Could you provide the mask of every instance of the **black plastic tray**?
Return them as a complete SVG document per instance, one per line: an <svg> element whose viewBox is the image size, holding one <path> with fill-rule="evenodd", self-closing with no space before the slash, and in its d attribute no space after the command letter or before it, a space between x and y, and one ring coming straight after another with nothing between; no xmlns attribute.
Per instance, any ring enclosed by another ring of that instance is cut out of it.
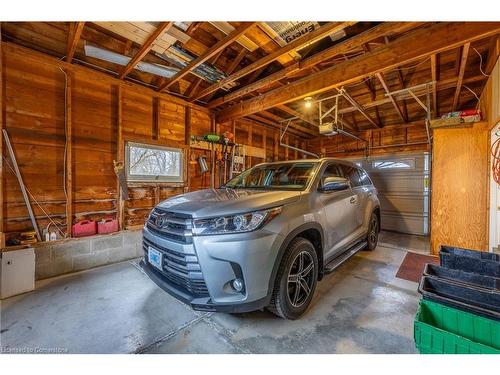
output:
<svg viewBox="0 0 500 375"><path fill-rule="evenodd" d="M432 264L426 264L422 275L448 280L457 283L490 289L495 289L500 291L500 278L489 276L485 276L480 274L454 269L447 268Z"/></svg>
<svg viewBox="0 0 500 375"><path fill-rule="evenodd" d="M423 295L424 299L431 300L452 307L475 314L494 319L500 322L500 291L493 289L487 289L459 284L442 279L435 278L427 276L422 276L419 286L418 291Z"/></svg>
<svg viewBox="0 0 500 375"><path fill-rule="evenodd" d="M476 273L486 276L500 278L500 255L491 253L447 246L442 245L440 248L440 263L442 267Z"/></svg>

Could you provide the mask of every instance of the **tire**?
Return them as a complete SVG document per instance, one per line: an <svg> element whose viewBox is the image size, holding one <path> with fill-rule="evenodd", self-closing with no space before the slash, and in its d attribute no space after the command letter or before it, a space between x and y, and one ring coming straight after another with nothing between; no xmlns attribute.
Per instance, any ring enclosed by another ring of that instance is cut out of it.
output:
<svg viewBox="0 0 500 375"><path fill-rule="evenodd" d="M289 245L280 264L276 278L270 306L268 306L268 310L280 317L286 319L295 320L304 314L311 302L316 286L318 278L318 258L314 247L311 242L301 237L296 237ZM312 268L309 268L312 263Z"/></svg>
<svg viewBox="0 0 500 375"><path fill-rule="evenodd" d="M373 251L376 247L378 242L378 237L380 230L380 225L379 220L377 215L374 211L371 215L369 223L369 227L368 232L366 238L367 244L365 248L365 250L369 251Z"/></svg>

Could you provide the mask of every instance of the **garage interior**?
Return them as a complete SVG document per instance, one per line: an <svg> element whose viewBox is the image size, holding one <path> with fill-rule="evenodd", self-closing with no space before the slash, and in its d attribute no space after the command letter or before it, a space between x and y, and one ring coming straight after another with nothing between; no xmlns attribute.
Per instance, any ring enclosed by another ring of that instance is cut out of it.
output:
<svg viewBox="0 0 500 375"><path fill-rule="evenodd" d="M500 22L291 22L0 22L1 133L0 236L2 252L1 351L8 353L34 348L59 353L416 353L413 325L419 303L418 280L398 276L407 254L417 254L428 263L437 261L442 244L499 255L500 236L499 185L495 181L495 158L491 146L500 136ZM267 311L233 314L194 311L156 286L138 265L144 254L141 231L152 209L163 200L196 190L220 188L233 175L260 163L332 156L353 161L366 170L376 186L381 205L381 231L377 248L371 252L360 252L319 283L311 306L303 317L294 321L280 320ZM148 150L166 150L176 155L180 167L166 180L159 181L153 173L141 181L130 172ZM15 271L17 284L7 281L9 264L18 256L29 260ZM89 223L98 223L103 232L83 235ZM218 140L228 139L234 145L229 152ZM21 274L31 275L31 282L20 281Z"/></svg>

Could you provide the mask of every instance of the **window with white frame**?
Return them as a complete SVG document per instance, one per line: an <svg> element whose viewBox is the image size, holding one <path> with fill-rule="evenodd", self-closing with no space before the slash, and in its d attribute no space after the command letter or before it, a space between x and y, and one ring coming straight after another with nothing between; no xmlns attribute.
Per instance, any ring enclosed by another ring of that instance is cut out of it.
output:
<svg viewBox="0 0 500 375"><path fill-rule="evenodd" d="M126 171L128 181L142 181L146 182L150 181L159 182L183 182L183 150L178 148L173 148L147 144L128 142L126 146Z"/></svg>

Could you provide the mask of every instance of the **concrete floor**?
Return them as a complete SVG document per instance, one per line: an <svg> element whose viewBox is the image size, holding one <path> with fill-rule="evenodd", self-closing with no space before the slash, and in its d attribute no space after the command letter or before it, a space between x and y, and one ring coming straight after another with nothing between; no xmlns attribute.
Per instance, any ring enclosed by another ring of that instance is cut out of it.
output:
<svg viewBox="0 0 500 375"><path fill-rule="evenodd" d="M381 243L374 252L361 252L318 284L313 302L305 316L296 321L281 320L265 310L236 315L196 312L155 286L138 267L136 261L125 262L39 282L36 291L1 301L0 332L0 347L3 352L111 353L416 353L413 338L413 321L419 299L416 283L394 278L406 252L398 246L398 235L382 233Z"/></svg>

